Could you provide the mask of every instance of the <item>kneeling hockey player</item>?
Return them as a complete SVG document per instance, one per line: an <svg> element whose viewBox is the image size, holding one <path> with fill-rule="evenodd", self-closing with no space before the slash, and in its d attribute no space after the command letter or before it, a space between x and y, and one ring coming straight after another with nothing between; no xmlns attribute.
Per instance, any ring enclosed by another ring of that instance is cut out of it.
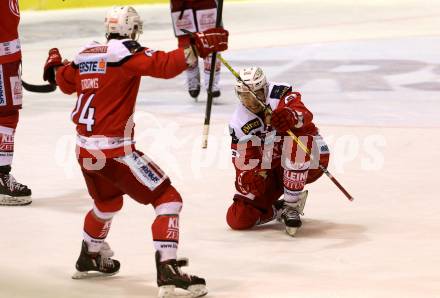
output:
<svg viewBox="0 0 440 298"><path fill-rule="evenodd" d="M266 77L261 68L253 67L240 70L240 76L245 84L238 80L234 89L240 101L232 117L230 124L230 130L232 138L232 158L236 172L236 178L235 182L236 192L233 201L227 213L227 222L231 228L239 230L246 229L276 219L284 223L288 235L294 236L298 228L302 226L301 217L307 196L304 186L315 181L322 175L322 171L316 166L318 162L326 168L329 161L329 152L327 146L319 134L318 129L312 121L313 117L312 113L306 108L301 100L301 94L292 90L292 85L284 83L267 82ZM312 161L292 138L287 134L290 129L311 152L314 157Z"/></svg>

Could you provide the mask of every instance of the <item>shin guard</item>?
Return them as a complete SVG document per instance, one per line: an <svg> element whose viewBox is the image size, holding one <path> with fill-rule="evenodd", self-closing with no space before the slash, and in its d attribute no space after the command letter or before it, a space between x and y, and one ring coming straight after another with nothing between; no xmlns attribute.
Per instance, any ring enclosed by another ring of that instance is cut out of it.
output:
<svg viewBox="0 0 440 298"><path fill-rule="evenodd" d="M87 244L89 253L96 253L100 251L103 244L107 236L110 229L113 216L114 216L115 212L100 212L95 208L89 211L86 216L84 222L84 240Z"/></svg>
<svg viewBox="0 0 440 298"><path fill-rule="evenodd" d="M177 258L177 252L179 237L179 214L182 206L182 202L170 202L158 205L155 209L157 216L151 227L155 249L160 252L161 260L159 261L164 261Z"/></svg>

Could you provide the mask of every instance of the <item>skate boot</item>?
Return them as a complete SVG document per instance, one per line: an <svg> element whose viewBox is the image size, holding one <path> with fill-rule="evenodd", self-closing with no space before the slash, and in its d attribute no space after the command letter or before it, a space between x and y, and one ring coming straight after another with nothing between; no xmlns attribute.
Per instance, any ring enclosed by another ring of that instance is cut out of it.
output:
<svg viewBox="0 0 440 298"><path fill-rule="evenodd" d="M159 289L158 298L166 298L181 297L192 298L205 296L208 292L206 287L206 283L204 279L193 275L189 275L181 271L180 267L187 266L188 264L188 259L173 259L162 262L160 262L160 252L156 251L155 259L156 257L157 277L157 282ZM176 288L186 290L181 293L176 291Z"/></svg>
<svg viewBox="0 0 440 298"><path fill-rule="evenodd" d="M186 70L187 82L188 91L191 97L192 97L196 100L198 99L197 98L200 93L200 72L197 63L194 67L190 67Z"/></svg>
<svg viewBox="0 0 440 298"><path fill-rule="evenodd" d="M27 186L17 182L11 174L7 173L0 173L0 205L5 206L22 206L31 204L32 201L30 197L31 195L31 190Z"/></svg>
<svg viewBox="0 0 440 298"><path fill-rule="evenodd" d="M285 229L287 234L293 237L296 233L298 229L302 226L302 223L300 215L304 215L303 211L307 197L308 191L303 191L300 196L300 200L294 203L287 202L283 199L278 200L275 204L275 207L278 211L277 220L281 222L285 225Z"/></svg>
<svg viewBox="0 0 440 298"><path fill-rule="evenodd" d="M214 76L214 79L211 92L213 98L215 98L220 97L221 93L219 87L219 83L220 73L218 72L216 72ZM209 85L209 73L206 73L205 71L205 86L208 93Z"/></svg>
<svg viewBox="0 0 440 298"><path fill-rule="evenodd" d="M221 97L220 96L221 94L219 85L220 79L220 71L221 63L219 59L216 60L216 65L214 75L214 79L212 83L212 87L211 92L213 98ZM211 68L211 56L207 57L209 58L205 58L204 63L204 85L206 90L208 91L209 89L210 70Z"/></svg>
<svg viewBox="0 0 440 298"><path fill-rule="evenodd" d="M220 90L216 90L214 91L213 89L212 94L212 96L213 98L220 97L221 93Z"/></svg>
<svg viewBox="0 0 440 298"><path fill-rule="evenodd" d="M115 274L119 272L120 266L120 262L116 260L111 258L114 254L107 243L105 241L101 249L98 253L89 253L87 245L85 241L83 241L80 255L76 263L76 267L77 271L72 277L74 279L81 279L102 276L110 276Z"/></svg>

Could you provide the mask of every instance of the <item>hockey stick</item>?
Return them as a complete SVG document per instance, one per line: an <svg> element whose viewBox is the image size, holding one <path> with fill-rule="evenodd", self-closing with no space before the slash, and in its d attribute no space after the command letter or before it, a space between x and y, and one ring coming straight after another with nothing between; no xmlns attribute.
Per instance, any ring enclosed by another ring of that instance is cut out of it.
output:
<svg viewBox="0 0 440 298"><path fill-rule="evenodd" d="M204 127L203 131L202 140L202 148L206 150L208 143L208 139L210 123L211 112L212 104L213 100L212 89L214 78L215 69L217 53L215 51L212 55L209 82L207 93L208 93L207 102L205 113ZM216 26L217 28L221 26L222 16L223 4L223 0L217 0L217 7Z"/></svg>
<svg viewBox="0 0 440 298"><path fill-rule="evenodd" d="M217 57L234 76L238 80L246 86L251 93L256 98L258 103L263 107L264 111L268 113L268 114L272 114L272 110L269 104L265 105L260 101L254 91L244 82L240 76L230 65L224 58L219 55ZM348 192L326 168L319 163L319 169L329 177L332 182L337 186L350 201L353 201L354 199ZM291 130L287 130L287 132L291 138L295 141L302 150L309 156L310 160L313 160L313 157L309 149L301 141Z"/></svg>
<svg viewBox="0 0 440 298"><path fill-rule="evenodd" d="M22 85L24 89L30 92L43 93L49 93L55 91L58 85L54 84L36 85L30 84L22 80Z"/></svg>

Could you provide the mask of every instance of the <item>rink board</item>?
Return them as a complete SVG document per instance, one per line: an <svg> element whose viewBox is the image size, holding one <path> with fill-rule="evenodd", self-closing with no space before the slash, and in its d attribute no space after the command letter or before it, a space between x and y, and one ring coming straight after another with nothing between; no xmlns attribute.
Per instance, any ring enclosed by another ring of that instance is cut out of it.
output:
<svg viewBox="0 0 440 298"><path fill-rule="evenodd" d="M58 9L77 8L94 6L95 7L101 6L122 5L131 4L129 5L140 4L168 3L168 0L95 0L91 6L90 1L84 0L20 0L19 2L21 10L37 10Z"/></svg>

